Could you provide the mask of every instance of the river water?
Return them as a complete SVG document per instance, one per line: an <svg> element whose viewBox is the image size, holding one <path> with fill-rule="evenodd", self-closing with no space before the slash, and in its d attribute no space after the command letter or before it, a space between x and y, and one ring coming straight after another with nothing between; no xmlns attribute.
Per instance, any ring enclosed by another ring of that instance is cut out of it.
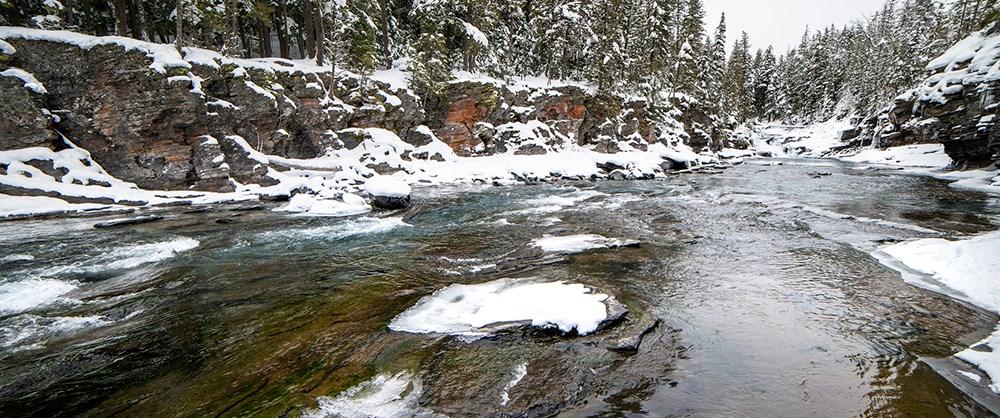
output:
<svg viewBox="0 0 1000 418"><path fill-rule="evenodd" d="M325 415L363 411L376 416L901 416L988 416L993 415L927 365L927 359L945 358L979 340L997 326L997 316L908 284L869 254L883 243L919 237L964 237L1000 228L1000 198L955 190L938 180L820 160L754 160L718 174L690 174L643 182L561 182L508 187L462 186L417 189L413 208L352 218L316 218L277 213L256 204L156 208L148 211L165 219L145 224L95 229L94 224L123 217L110 215L0 222L0 416L150 416ZM482 283L503 278L581 283L615 297L631 310L624 323L583 337L519 327L480 339L390 332L388 322L422 298L449 285ZM545 253L529 244L537 238L590 233L642 243L641 247L597 250L571 255ZM635 351L608 349L643 336Z"/></svg>

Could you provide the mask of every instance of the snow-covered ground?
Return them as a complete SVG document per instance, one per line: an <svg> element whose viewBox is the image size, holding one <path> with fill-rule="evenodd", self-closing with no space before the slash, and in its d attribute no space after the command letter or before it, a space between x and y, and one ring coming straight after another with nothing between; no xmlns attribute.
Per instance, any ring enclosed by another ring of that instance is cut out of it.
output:
<svg viewBox="0 0 1000 418"><path fill-rule="evenodd" d="M542 283L524 280L503 279L475 285L452 285L422 299L415 305L392 320L388 328L397 331L415 333L438 333L467 336L480 336L486 334L480 329L491 324L510 322L529 321L536 327L556 327L564 332L576 331L582 335L594 332L607 317L606 294L595 293L584 285L561 282Z"/></svg>

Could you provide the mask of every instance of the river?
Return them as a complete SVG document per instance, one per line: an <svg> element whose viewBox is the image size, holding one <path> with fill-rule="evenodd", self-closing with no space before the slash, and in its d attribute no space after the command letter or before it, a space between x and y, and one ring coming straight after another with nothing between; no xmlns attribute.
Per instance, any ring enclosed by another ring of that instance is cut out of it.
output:
<svg viewBox="0 0 1000 418"><path fill-rule="evenodd" d="M364 411L385 416L645 416L992 416L990 412L927 365L929 359L946 358L989 334L999 321L995 315L909 284L869 254L882 244L913 238L970 236L1000 228L1000 198L949 188L944 181L823 160L760 159L714 174L686 174L653 181L562 182L502 187L475 185L417 188L411 209L349 218L304 217L270 211L274 206L251 203L150 208L142 211L164 219L144 224L95 229L95 224L123 217L115 214L0 221L0 416L206 416L326 414ZM389 321L424 297L449 285L482 283L504 278L580 283L616 298L631 310L624 322L583 337L519 327L478 339L390 331ZM641 242L640 247L602 249L575 254L546 253L530 244L539 237L590 234ZM634 341L643 336L635 350L608 350L619 341Z"/></svg>

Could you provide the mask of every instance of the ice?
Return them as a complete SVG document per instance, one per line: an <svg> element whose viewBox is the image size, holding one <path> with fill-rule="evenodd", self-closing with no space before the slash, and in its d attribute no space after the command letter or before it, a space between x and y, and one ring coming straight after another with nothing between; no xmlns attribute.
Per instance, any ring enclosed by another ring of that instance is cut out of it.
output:
<svg viewBox="0 0 1000 418"><path fill-rule="evenodd" d="M549 236L533 241L532 245L541 249L546 252L571 253L577 253L595 249L607 248L620 246L622 242L616 239L610 239L600 235L592 234L581 234L583 235L561 236Z"/></svg>
<svg viewBox="0 0 1000 418"><path fill-rule="evenodd" d="M64 295L76 289L79 284L53 279L35 278L0 284L0 313L16 313L26 311L58 301Z"/></svg>
<svg viewBox="0 0 1000 418"><path fill-rule="evenodd" d="M404 372L394 375L379 375L368 381L347 390L335 397L318 397L317 401L319 405L318 409L307 411L305 415L311 418L333 417L352 418L417 418L440 417L430 410L419 405L419 401L422 394L422 385L419 379L408 373Z"/></svg>
<svg viewBox="0 0 1000 418"><path fill-rule="evenodd" d="M412 189L406 182L398 178L389 176L376 176L367 180L364 187L367 192L373 196L388 197L405 197L410 196Z"/></svg>
<svg viewBox="0 0 1000 418"><path fill-rule="evenodd" d="M452 285L422 299L415 305L392 320L388 328L396 331L422 334L439 333L458 335L483 335L481 328L491 324L521 321L530 321L535 327L556 327L565 333L575 330L582 335L594 332L602 321L608 319L604 301L608 299L607 295L594 292L584 285L562 282L540 283L526 280L502 279L496 281L474 285Z"/></svg>

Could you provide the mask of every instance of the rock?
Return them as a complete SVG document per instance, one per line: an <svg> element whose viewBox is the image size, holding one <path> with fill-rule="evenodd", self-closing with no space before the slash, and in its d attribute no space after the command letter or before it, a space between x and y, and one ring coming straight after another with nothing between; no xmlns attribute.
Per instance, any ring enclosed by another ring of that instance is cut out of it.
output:
<svg viewBox="0 0 1000 418"><path fill-rule="evenodd" d="M633 354L638 352L639 347L646 336L654 331L662 322L662 320L658 318L654 320L650 320L639 326L640 332L637 334L632 336L628 336L609 342L607 349L614 352Z"/></svg>
<svg viewBox="0 0 1000 418"><path fill-rule="evenodd" d="M144 224L158 221L164 219L162 216L152 215L148 216L142 216L128 219L124 219L105 222L98 223L94 225L94 228L99 229L103 229Z"/></svg>
<svg viewBox="0 0 1000 418"><path fill-rule="evenodd" d="M369 194L373 206L380 209L395 210L406 208L410 204L412 188L407 184L401 180L387 176L376 176L367 180L364 186L365 191Z"/></svg>
<svg viewBox="0 0 1000 418"><path fill-rule="evenodd" d="M0 76L0 150L39 146L48 147L59 138L53 128L53 119L46 108L44 95L26 88L23 81L16 77Z"/></svg>
<svg viewBox="0 0 1000 418"><path fill-rule="evenodd" d="M628 179L629 175L628 173L622 170L614 170L608 175L608 179L614 181L624 181Z"/></svg>

